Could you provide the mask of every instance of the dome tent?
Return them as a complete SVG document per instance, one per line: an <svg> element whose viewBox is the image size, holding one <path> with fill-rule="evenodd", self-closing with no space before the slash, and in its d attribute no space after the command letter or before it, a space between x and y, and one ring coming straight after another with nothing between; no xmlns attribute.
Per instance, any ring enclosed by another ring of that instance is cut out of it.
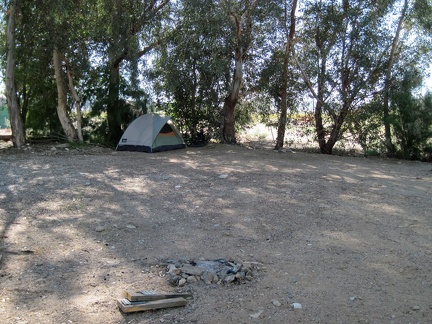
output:
<svg viewBox="0 0 432 324"><path fill-rule="evenodd" d="M157 114L151 113L140 116L136 119L127 127L118 144L116 150L119 151L137 151L150 153L175 149L184 148L186 147L185 142L169 116L164 116Z"/></svg>

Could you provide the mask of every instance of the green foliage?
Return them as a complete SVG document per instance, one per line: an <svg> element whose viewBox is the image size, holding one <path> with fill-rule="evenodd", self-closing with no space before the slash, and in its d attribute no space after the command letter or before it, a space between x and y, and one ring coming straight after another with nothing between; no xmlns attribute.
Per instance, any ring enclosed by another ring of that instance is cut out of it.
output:
<svg viewBox="0 0 432 324"><path fill-rule="evenodd" d="M233 12L240 18L248 2L243 0L212 1L208 0L157 1L85 0L22 1L17 27L16 83L27 129L35 136L47 136L63 133L56 113L57 99L51 53L56 45L72 67L74 82L82 99L84 138L93 141L105 141L110 132L109 117L112 113L120 132L138 115L154 109L151 94L158 97L159 108L174 117L184 132L193 135L203 130L212 137L218 138L223 103L230 89L236 43ZM396 18L400 9L393 0L367 1L305 1L300 9L295 42L295 51L301 67L290 62L288 86L288 106L291 114L295 113L302 102L310 108L311 96L300 73L305 74L325 103L323 109L324 132L327 140L334 124L347 116L336 140L342 140L345 129L352 134L366 152L382 152L382 104L377 89L381 89L388 50L394 33ZM235 116L237 129L257 122L274 123L281 105L281 87L284 52L284 3L280 1L258 1L245 28L252 26L251 33L239 40L244 47L242 86ZM398 46L392 73L395 80L391 94L391 122L401 158L425 158L431 149L430 126L431 94L421 97L415 95L416 81L408 82L401 73L411 65L421 70L430 63L431 47L431 0L415 0L410 8ZM114 61L120 62L118 82L115 87L111 68ZM69 97L70 113L74 114L73 101ZM5 38L5 25L3 20L1 34ZM162 3L164 9L157 10Z"/></svg>
<svg viewBox="0 0 432 324"><path fill-rule="evenodd" d="M168 103L165 107L166 112L172 116L181 127L183 132L194 136L203 128L207 134L216 134L215 129L219 125L220 95L224 82L226 67L226 51L223 38L225 33L224 28L223 17L219 14L215 14L217 5L212 1L203 1L189 0L183 2L176 13L180 23L170 33L166 46L162 48L161 54L156 60L156 69L149 75L156 83L156 89L159 95L168 99Z"/></svg>
<svg viewBox="0 0 432 324"><path fill-rule="evenodd" d="M353 113L347 117L347 130L353 135L355 140L362 148L364 155L378 155L384 153L386 149L383 139L384 133L382 122L382 105L379 95L370 102L360 107Z"/></svg>
<svg viewBox="0 0 432 324"><path fill-rule="evenodd" d="M389 118L394 130L394 135L396 138L400 156L405 159L422 159L430 155L429 149L432 144L432 93L428 93L423 96L415 97L412 91L422 83L418 73L414 68L405 72L403 80L393 87L391 95L392 103L391 108L392 112Z"/></svg>
<svg viewBox="0 0 432 324"><path fill-rule="evenodd" d="M7 108L6 103L1 100L0 109L0 129L3 128L10 128L10 124L8 111Z"/></svg>

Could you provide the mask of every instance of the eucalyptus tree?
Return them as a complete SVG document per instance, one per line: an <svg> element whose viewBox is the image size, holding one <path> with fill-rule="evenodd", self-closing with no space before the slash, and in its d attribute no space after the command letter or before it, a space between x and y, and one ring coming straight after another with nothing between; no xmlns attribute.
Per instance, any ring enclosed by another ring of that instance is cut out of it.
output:
<svg viewBox="0 0 432 324"><path fill-rule="evenodd" d="M96 40L94 39L97 32L97 26L94 25L97 20L97 7L95 3L82 0L77 0L73 2L63 0L57 1L50 4L50 9L49 14L51 23L54 28L50 29L50 33L52 41L53 61L54 72L57 88L58 97L57 112L64 131L69 141L79 140L83 142L81 107L83 101L79 93L83 93L82 85L88 76L90 67L90 58L92 47ZM70 105L71 101L76 111L76 122L74 123L70 114Z"/></svg>
<svg viewBox="0 0 432 324"><path fill-rule="evenodd" d="M391 124L394 129L394 135L396 147L395 152L400 157L407 159L421 159L429 155L429 160L432 149L432 95L430 92L420 96L415 94L415 90L420 88L423 80L422 75L417 66L413 65L409 65L400 71L399 81L393 83L389 90L389 96L391 99L391 104L389 118Z"/></svg>
<svg viewBox="0 0 432 324"><path fill-rule="evenodd" d="M19 23L17 27L17 54L16 67L14 72L16 91L24 125L29 125L34 134L41 132L46 134L46 130L53 132L59 131L64 133L68 140L82 139L81 133L77 133L70 115L70 110L68 89L79 98L75 83L80 71L88 67L81 63L87 61L87 46L91 32L88 28L88 22L90 16L88 2L78 0L73 2L67 1L22 1L19 12ZM80 104L75 104L78 116L80 111ZM79 117L76 125L81 125Z"/></svg>
<svg viewBox="0 0 432 324"><path fill-rule="evenodd" d="M30 3L25 1L17 1L17 6L15 12L17 17L15 31L15 64L13 65L3 62L8 69L13 66L13 74L15 91L13 91L16 95L19 108L19 115L22 121L23 131L25 137L28 112L31 105L31 99L37 87L44 82L44 77L48 75L47 71L49 71L47 64L41 62L40 57L45 55L44 51L39 50L43 47L39 45L39 28L40 24L38 19L33 19L28 11L34 12L34 3ZM16 118L11 116L12 120Z"/></svg>
<svg viewBox="0 0 432 324"><path fill-rule="evenodd" d="M18 148L20 148L26 143L24 126L21 114L20 102L17 93L15 78L16 58L16 21L18 14L20 0L11 0L8 5L7 24L7 29L6 36L7 34L6 47L7 52L6 73L6 89L7 103L10 119L11 128L13 137L13 145Z"/></svg>
<svg viewBox="0 0 432 324"><path fill-rule="evenodd" d="M236 143L236 112L238 105L248 92L248 88L254 87L255 80L264 52L268 52L268 43L267 38L270 27L269 20L272 13L268 10L274 5L276 1L244 0L196 1L196 0L179 1L178 11L174 14L175 18L173 24L175 28L167 45L158 58L158 66L157 75L164 80L163 89L170 94L173 100L171 107L183 113L179 117L188 119L191 133L196 133L198 121L207 116L213 120L206 125L213 124L219 113L220 137L223 143Z"/></svg>
<svg viewBox="0 0 432 324"><path fill-rule="evenodd" d="M397 49L399 45L399 39L407 13L409 2L409 0L404 0L395 31L391 46L385 73L385 77L383 89L383 118L385 130L385 142L387 150L387 155L392 156L395 154L396 149L392 141L390 121L389 114L389 95L393 65L397 55Z"/></svg>
<svg viewBox="0 0 432 324"><path fill-rule="evenodd" d="M419 71L423 71L430 63L432 48L432 41L430 36L432 31L432 2L429 0L404 0L400 4L400 8L395 8L400 10L392 38L390 49L386 55L388 57L385 69L385 79L382 92L383 100L383 121L385 129L385 142L388 156L395 156L397 149L392 140L393 137L400 137L402 134L392 134L392 125L396 114L404 111L398 108L396 112L392 112L392 106L397 107L405 107L406 105L392 104L390 94L394 89L398 89L400 84L408 85L407 78L410 70L415 70L419 75L425 75ZM405 95L409 90L414 91L415 87L409 87L405 86L404 91ZM402 130L400 126L393 125L395 132ZM413 104L412 110L419 109L419 105ZM402 150L407 151L406 145L402 145ZM406 97L411 98L412 94ZM403 119L403 114L399 117Z"/></svg>
<svg viewBox="0 0 432 324"><path fill-rule="evenodd" d="M277 132L277 137L275 149L280 149L284 146L285 131L287 120L288 89L289 73L290 59L291 53L294 49L294 39L296 28L296 20L297 0L292 0L289 7L288 1L284 0L283 3L283 33L285 40L283 56L282 83L281 81L281 106Z"/></svg>
<svg viewBox="0 0 432 324"><path fill-rule="evenodd" d="M338 140L342 138L344 130L344 123L347 116L371 98L382 72L383 60L381 56L382 48L386 36L383 32L384 18L389 9L391 3L387 1L381 1L373 2L360 0L354 1L344 0L340 2L329 1L309 2L304 14L302 39L310 41L301 45L301 50L296 57L299 67L307 61L302 70L303 77L315 101L314 113L317 138L321 153L331 154L334 146Z"/></svg>
<svg viewBox="0 0 432 324"><path fill-rule="evenodd" d="M219 8L217 3L211 0L185 0L178 3L172 15L171 31L155 60L155 68L151 75L156 84L155 88L161 96L168 100L168 112L175 118L177 122L192 138L196 137L200 128L205 128L207 133L211 133L218 125L218 115L221 111L219 102L222 92L227 60L225 47L226 43L225 35L228 31L225 25L225 17L219 13Z"/></svg>
<svg viewBox="0 0 432 324"><path fill-rule="evenodd" d="M235 120L235 111L240 98L240 91L243 80L243 67L246 56L253 42L253 27L256 22L254 14L256 7L264 1L260 0L221 0L221 7L230 25L230 36L232 39L232 44L227 44L230 51L232 51L232 72L226 73L227 94L224 100L222 112L223 122L221 135L223 142L232 144L236 143Z"/></svg>
<svg viewBox="0 0 432 324"><path fill-rule="evenodd" d="M137 69L139 59L163 42L163 19L168 14L169 4L170 0L142 0L138 1L128 0L99 0L99 7L100 26L103 31L100 35L101 47L101 55L106 61L109 72L108 99L106 108L108 125L108 141L115 144L120 138L122 131L122 107L120 85L122 64L129 63L132 69Z"/></svg>

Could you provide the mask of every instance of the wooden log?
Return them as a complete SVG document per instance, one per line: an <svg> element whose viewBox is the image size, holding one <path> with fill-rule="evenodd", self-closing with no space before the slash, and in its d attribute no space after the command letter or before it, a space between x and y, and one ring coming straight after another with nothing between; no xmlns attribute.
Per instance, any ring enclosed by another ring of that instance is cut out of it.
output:
<svg viewBox="0 0 432 324"><path fill-rule="evenodd" d="M0 135L0 140L7 141L13 140L11 139L13 138L12 135Z"/></svg>
<svg viewBox="0 0 432 324"><path fill-rule="evenodd" d="M181 306L185 306L187 303L186 299L179 297L181 298L171 298L158 300L150 301L133 302L126 299L121 299L117 301L118 307L125 313L137 312L141 311L152 310L167 308L177 307Z"/></svg>
<svg viewBox="0 0 432 324"><path fill-rule="evenodd" d="M126 289L125 296L128 300L132 302L139 301L148 301L165 299L182 297L185 298L191 298L193 294L185 293L167 293L163 292L143 291L138 291L130 289Z"/></svg>

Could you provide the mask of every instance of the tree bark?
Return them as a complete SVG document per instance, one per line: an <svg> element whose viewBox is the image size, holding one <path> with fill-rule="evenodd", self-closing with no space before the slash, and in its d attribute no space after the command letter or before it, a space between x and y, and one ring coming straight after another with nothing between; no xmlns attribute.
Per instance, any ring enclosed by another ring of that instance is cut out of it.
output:
<svg viewBox="0 0 432 324"><path fill-rule="evenodd" d="M293 46L293 41L295 33L295 13L297 4L297 0L293 0L291 9L290 22L290 28L288 32L287 25L287 5L285 0L285 10L284 19L285 31L287 40L285 45L285 49L283 71L282 79L281 100L281 110L278 124L277 137L275 149L278 150L282 148L284 144L285 133L286 129L287 117L287 98L288 78L289 56Z"/></svg>
<svg viewBox="0 0 432 324"><path fill-rule="evenodd" d="M314 113L315 117L315 124L318 141L319 146L321 153L327 154L331 154L331 149L329 153L326 144L326 133L324 128L322 115L324 106L325 81L325 77L327 69L327 54L324 48L321 40L319 34L319 27L317 27L316 32L316 45L320 53L320 69L318 75L318 89L316 95L311 86L310 89L313 94L316 100L317 100Z"/></svg>
<svg viewBox="0 0 432 324"><path fill-rule="evenodd" d="M231 88L229 95L225 98L223 109L223 123L222 142L230 144L236 144L235 123L235 109L238 102L239 96L243 73L243 49L239 44L236 49L235 62L235 66Z"/></svg>
<svg viewBox="0 0 432 324"><path fill-rule="evenodd" d="M255 6L258 0L254 0L252 1L246 1L244 13L239 17L233 12L229 12L230 17L235 26L235 52L234 61L235 65L232 80L228 94L224 101L224 104L222 112L223 119L222 132L222 142L229 144L236 144L235 119L235 110L239 100L240 88L242 83L243 73L243 62L244 56L251 42L252 22L250 16L251 11Z"/></svg>
<svg viewBox="0 0 432 324"><path fill-rule="evenodd" d="M109 87L107 109L108 135L108 142L114 144L118 142L122 134L121 123L121 107L119 106L120 100L120 92L119 88L120 80L120 64L117 60L110 65L110 72Z"/></svg>
<svg viewBox="0 0 432 324"><path fill-rule="evenodd" d="M403 22L408 6L408 0L404 0L404 6L402 9L397 28L393 40L390 54L387 67L385 78L383 93L383 120L385 132L385 143L387 150L387 156L394 156L396 152L396 148L392 142L391 135L391 127L389 117L389 95L391 79L391 73L395 57L396 49L398 42L399 36L402 29Z"/></svg>
<svg viewBox="0 0 432 324"><path fill-rule="evenodd" d="M68 79L68 83L69 89L75 101L75 108L77 112L77 132L78 140L83 143L82 127L82 123L81 104L81 100L75 88L73 81L73 77L71 69L69 62L66 65L66 71Z"/></svg>
<svg viewBox="0 0 432 324"><path fill-rule="evenodd" d="M6 89L7 103L13 139L12 139L14 147L21 148L25 143L25 134L23 120L22 122L21 109L17 94L15 82L15 69L16 41L15 37L16 21L16 14L19 1L15 0L11 0L9 6L9 13L7 25L7 54L6 77Z"/></svg>
<svg viewBox="0 0 432 324"><path fill-rule="evenodd" d="M106 139L111 144L117 144L122 134L122 124L120 100L120 66L123 61L129 61L133 58L140 58L152 50L152 49L161 44L162 39L158 39L146 46L136 53L133 54L128 44L135 36L141 32L143 28L147 23L151 23L151 20L169 4L170 0L163 0L159 2L156 0L151 0L139 16L134 16L134 22L128 26L129 30L117 30L112 34L108 52L109 60L109 71L110 75L108 92L107 115L107 120L108 126ZM123 0L117 0L113 9L114 15L111 24L115 24L118 16L127 14L123 10ZM126 38L128 42L123 42L120 38Z"/></svg>
<svg viewBox="0 0 432 324"><path fill-rule="evenodd" d="M56 47L53 52L53 62L56 81L58 98L57 111L58 116L61 124L66 136L68 141L71 142L77 140L77 133L71 121L67 108L67 93L66 88L64 82L64 74L62 70L62 62L60 54Z"/></svg>

